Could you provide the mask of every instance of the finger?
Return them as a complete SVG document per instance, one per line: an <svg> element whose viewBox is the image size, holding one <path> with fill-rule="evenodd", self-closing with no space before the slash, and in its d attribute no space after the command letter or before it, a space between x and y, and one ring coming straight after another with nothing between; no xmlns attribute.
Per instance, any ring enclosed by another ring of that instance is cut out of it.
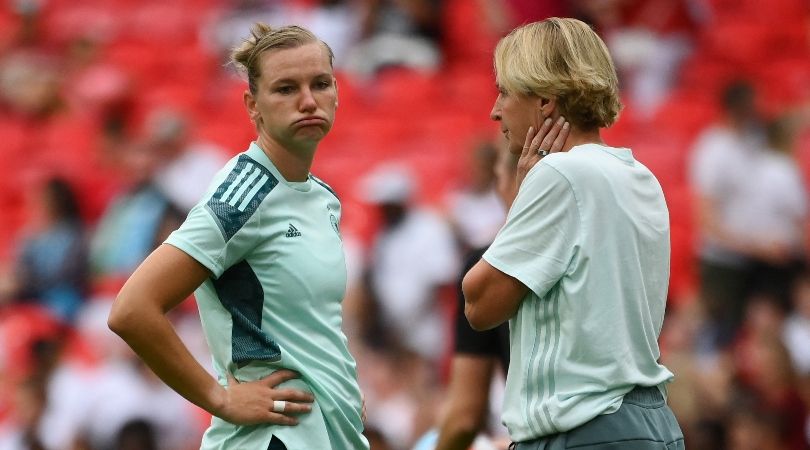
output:
<svg viewBox="0 0 810 450"><path fill-rule="evenodd" d="M311 412L312 406L309 404L297 403L288 401L283 403L283 410L275 409L277 408L272 409L272 412L277 413L288 415L292 415L303 414Z"/></svg>
<svg viewBox="0 0 810 450"><path fill-rule="evenodd" d="M551 118L546 118L543 122L541 126L540 130L538 134L541 135L541 138L547 134L551 128L553 123Z"/></svg>
<svg viewBox="0 0 810 450"><path fill-rule="evenodd" d="M545 138L548 134L551 129L553 123L551 118L546 118L542 124L540 131L536 134L531 144L530 153L532 155L536 155L541 148L541 143Z"/></svg>
<svg viewBox="0 0 810 450"><path fill-rule="evenodd" d="M297 402L310 403L315 400L314 396L310 393L305 391L294 389L281 389L277 390L274 390L273 395L274 400L280 400Z"/></svg>
<svg viewBox="0 0 810 450"><path fill-rule="evenodd" d="M268 416L267 422L272 423L278 425L292 426L297 425L299 421L297 418L280 413L270 412Z"/></svg>
<svg viewBox="0 0 810 450"><path fill-rule="evenodd" d="M563 148L570 131L570 125L567 121L562 125L562 129L552 144L549 150L550 153L560 152Z"/></svg>
<svg viewBox="0 0 810 450"><path fill-rule="evenodd" d="M281 369L266 377L262 380L269 386L274 387L289 380L298 378L301 376L296 372L285 369Z"/></svg>
<svg viewBox="0 0 810 450"><path fill-rule="evenodd" d="M564 117L560 116L554 124L550 131L546 134L538 149L545 151L549 151L554 141L559 135L565 121Z"/></svg>
<svg viewBox="0 0 810 450"><path fill-rule="evenodd" d="M530 126L527 132L526 138L524 144L521 155L521 158L525 157L529 154L531 147L531 143L535 135L534 132L534 127Z"/></svg>

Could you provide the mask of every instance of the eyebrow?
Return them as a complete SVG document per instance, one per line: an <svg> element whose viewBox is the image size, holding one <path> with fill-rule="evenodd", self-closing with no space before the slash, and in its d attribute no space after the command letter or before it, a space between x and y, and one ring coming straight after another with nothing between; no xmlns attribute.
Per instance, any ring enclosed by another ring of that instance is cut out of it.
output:
<svg viewBox="0 0 810 450"><path fill-rule="evenodd" d="M293 84L298 82L298 80L294 78L292 78L286 77L288 78L281 78L276 80L272 80L271 84L294 83ZM333 77L333 75L327 72L323 72L311 77L314 79L327 77L329 78Z"/></svg>

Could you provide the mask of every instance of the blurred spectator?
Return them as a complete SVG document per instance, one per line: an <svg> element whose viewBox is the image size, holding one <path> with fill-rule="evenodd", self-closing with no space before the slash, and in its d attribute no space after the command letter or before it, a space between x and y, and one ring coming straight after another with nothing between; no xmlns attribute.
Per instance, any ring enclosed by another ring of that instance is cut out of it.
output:
<svg viewBox="0 0 810 450"><path fill-rule="evenodd" d="M465 252L486 246L491 243L503 223L506 216L506 211L495 190L495 176L494 169L498 151L492 142L483 142L476 146L471 154L470 161L469 181L465 188L451 193L448 200L448 208L451 223Z"/></svg>
<svg viewBox="0 0 810 450"><path fill-rule="evenodd" d="M677 80L678 69L683 61L692 52L695 22L692 0L578 0L574 2L580 11L600 32L614 58L617 70L625 88L624 94L640 116L650 118L669 94Z"/></svg>
<svg viewBox="0 0 810 450"><path fill-rule="evenodd" d="M107 319L112 303L111 299L100 298L86 304L77 323L77 329L97 361L88 371L88 381L93 386L84 393L84 407L80 412L80 430L91 449L119 448L114 445L123 439L129 442L150 438L159 450L184 450L198 447L203 431L207 424L197 423L196 408L161 382L134 354L124 342L114 336L107 326ZM210 352L195 347L205 346L198 318L191 318L178 309L171 315L172 323L184 340L190 341L196 358L205 362L206 369L210 371ZM161 408L155 409L156 403Z"/></svg>
<svg viewBox="0 0 810 450"><path fill-rule="evenodd" d="M405 67L422 71L431 72L437 69L441 61L440 47L441 37L441 22L442 0L362 0L362 20L360 41L348 55L346 69L357 76L364 77L372 76L386 67Z"/></svg>
<svg viewBox="0 0 810 450"><path fill-rule="evenodd" d="M748 304L745 324L736 343L734 352L738 384L738 395L748 396L753 403L750 407L760 416L773 418L772 425L765 422L766 428L760 431L765 439L769 433L778 438L779 446L770 448L801 448L807 444L804 437L804 426L807 409L802 401L798 388L797 378L788 353L781 340L784 314L780 304L773 298L765 296L756 296ZM733 426L729 429L730 440L734 445L734 435L736 431ZM751 448L769 448L764 444ZM735 405L731 403L730 408L735 409Z"/></svg>
<svg viewBox="0 0 810 450"><path fill-rule="evenodd" d="M122 434L133 421L141 419L148 425L159 450L183 450L192 448L199 444L202 434L200 429L195 424L191 405L160 381L135 355L131 354L126 359L108 360L94 370L92 390L85 393L87 397L87 407L81 422L82 429L86 439L94 449L112 448L116 440L122 439ZM137 437L130 435L129 440Z"/></svg>
<svg viewBox="0 0 810 450"><path fill-rule="evenodd" d="M40 424L46 401L46 393L41 379L33 377L18 384L14 387L13 409L14 413L13 419L0 427L0 450L47 450L39 436L40 432Z"/></svg>
<svg viewBox="0 0 810 450"><path fill-rule="evenodd" d="M675 310L668 309L660 341L662 349L662 362L676 374L674 381L667 387L668 401L682 428L687 448L692 449L713 450L725 447L717 443L725 437L725 429L721 419L726 411L730 387L733 381L732 365L729 360L717 357L711 358L699 358L695 351L696 339L701 327L699 312L690 304Z"/></svg>
<svg viewBox="0 0 810 450"><path fill-rule="evenodd" d="M784 343L790 355L794 367L800 377L810 377L810 274L806 272L799 277L794 285L793 298L793 307L785 322L783 334Z"/></svg>
<svg viewBox="0 0 810 450"><path fill-rule="evenodd" d="M385 437L380 431L373 427L367 426L365 428L364 434L367 438L369 442L371 449L376 450L392 450Z"/></svg>
<svg viewBox="0 0 810 450"><path fill-rule="evenodd" d="M29 442L38 442L44 450L72 450L76 448L83 448L84 442L81 431L81 420L85 410L87 393L92 391L89 373L84 366L66 357L66 349L69 335L62 332L55 335L34 341L30 347L35 363L31 376L36 384L30 386L38 391L33 391L30 399L37 402L38 416L32 427L19 429L28 435ZM22 389L28 388L24 382Z"/></svg>
<svg viewBox="0 0 810 450"><path fill-rule="evenodd" d="M129 182L129 188L114 199L105 211L91 241L90 254L90 261L93 277L118 279L128 277L151 251L179 226L184 216L155 185L155 175L160 170L161 156L156 149L141 143L122 148L122 169Z"/></svg>
<svg viewBox="0 0 810 450"><path fill-rule="evenodd" d="M69 183L60 178L51 178L42 185L31 210L35 216L23 241L14 271L4 283L0 298L32 301L43 304L58 318L67 323L72 323L85 298L88 280L87 251L83 224L77 199Z"/></svg>
<svg viewBox="0 0 810 450"><path fill-rule="evenodd" d="M759 212L751 208L750 199L759 195L757 191L771 188L751 182L751 177L756 171L762 152L762 140L755 103L753 87L744 82L736 82L726 88L721 98L725 114L723 121L706 129L696 141L691 162L691 175L698 208L697 216L700 229L699 255L700 261L700 298L709 318L711 345L725 345L730 343L743 319L744 301L750 295L751 259L757 255L767 255L771 248L767 235L748 235L748 225L757 219Z"/></svg>
<svg viewBox="0 0 810 450"><path fill-rule="evenodd" d="M140 419L133 419L121 427L116 437L114 449L119 450L157 450L158 448L156 441L155 431L153 425L146 420Z"/></svg>
<svg viewBox="0 0 810 450"><path fill-rule="evenodd" d="M436 365L447 349L448 327L440 306L440 292L446 287L448 293L458 269L458 254L450 227L435 214L412 204L416 181L406 168L399 166L383 166L374 170L362 183L364 199L377 207L382 220L382 227L374 240L371 258L367 267L370 273L370 291L379 309L380 330L387 330L394 343Z"/></svg>
<svg viewBox="0 0 810 450"><path fill-rule="evenodd" d="M18 52L8 56L1 61L0 70L0 100L10 107L11 115L26 119L44 119L63 111L65 104L60 92L60 78L56 68L56 62L51 58L37 52Z"/></svg>
<svg viewBox="0 0 810 450"><path fill-rule="evenodd" d="M222 148L210 143L191 140L188 119L179 112L167 109L160 109L155 111L147 118L145 134L146 145L155 150L162 161L154 176L154 184L168 198L171 203L186 214L202 197L217 171L227 162L226 151Z"/></svg>
<svg viewBox="0 0 810 450"><path fill-rule="evenodd" d="M772 414L765 414L745 405L739 405L733 408L729 416L728 435L727 440L728 444L727 448L737 450L771 450L800 449L803 447L793 447L786 444L783 440L783 425L780 418Z"/></svg>
<svg viewBox="0 0 810 450"><path fill-rule="evenodd" d="M237 45L242 36L242 31L249 28L256 22L260 21L275 27L294 24L307 28L329 45L335 56L335 64L337 68L345 63L347 56L359 37L360 29L360 15L355 0L318 0L305 2L264 0L235 0L231 8L226 10L211 23L207 27L204 32L209 43L219 53L228 54L231 48Z"/></svg>
<svg viewBox="0 0 810 450"><path fill-rule="evenodd" d="M426 380L420 374L425 368L413 364L414 359L395 350L384 351L364 351L358 363L359 379L363 384L362 388L366 399L367 415L366 430L372 430L372 437L376 435L394 450L406 450L419 433L414 427L420 412L417 394ZM371 449L375 449L374 444L370 442Z"/></svg>
<svg viewBox="0 0 810 450"><path fill-rule="evenodd" d="M102 39L88 32L69 41L65 54L65 75L64 92L71 109L79 114L90 117L101 124L103 130L125 126L132 118L133 94L134 85L131 74L121 67L105 61L101 58L105 43Z"/></svg>
<svg viewBox="0 0 810 450"><path fill-rule="evenodd" d="M808 197L799 168L794 158L795 136L794 122L787 116L770 121L766 127L766 149L756 161L755 171L748 174L748 182L756 188L747 202L756 213L748 224L748 237L767 236L765 251L755 254L757 281L756 290L774 296L785 311L790 307L792 286L795 278L804 265L805 253L805 233L808 217Z"/></svg>

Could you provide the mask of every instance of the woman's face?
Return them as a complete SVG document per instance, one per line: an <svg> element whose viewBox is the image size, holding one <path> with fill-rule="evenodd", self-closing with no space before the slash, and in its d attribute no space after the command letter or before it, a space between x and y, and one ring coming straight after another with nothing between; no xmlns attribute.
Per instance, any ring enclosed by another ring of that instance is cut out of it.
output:
<svg viewBox="0 0 810 450"><path fill-rule="evenodd" d="M507 141L507 148L512 155L520 155L530 126L536 129L541 122L539 98L535 96L510 93L499 85L499 93L489 117L493 120L500 122L500 128Z"/></svg>

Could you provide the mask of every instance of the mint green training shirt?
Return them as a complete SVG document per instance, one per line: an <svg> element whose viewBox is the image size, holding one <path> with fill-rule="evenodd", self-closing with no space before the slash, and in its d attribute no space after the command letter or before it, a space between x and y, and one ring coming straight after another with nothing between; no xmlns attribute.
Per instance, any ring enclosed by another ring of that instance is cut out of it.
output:
<svg viewBox="0 0 810 450"><path fill-rule="evenodd" d="M368 443L362 435L361 400L354 360L348 350L346 338L341 329L341 304L346 288L346 270L339 228L342 207L333 190L312 175L304 182L287 182L259 146L253 143L248 150L234 157L216 176L205 198L193 208L180 228L165 241L185 252L209 269L212 275L195 292L203 328L220 385L227 385L227 372L240 381L261 379L282 368L298 371L302 377L280 385L311 391L316 398L311 413L299 416L300 424L294 427L269 425L237 426L215 417L203 438L202 449L266 449L273 435L281 439L289 450L334 449L368 450Z"/></svg>
<svg viewBox="0 0 810 450"><path fill-rule="evenodd" d="M660 185L651 172L626 149L590 144L575 147L568 152L546 156L531 169L520 187L506 223L483 257L493 267L519 280L530 289L510 323L510 365L507 378L502 419L513 441L525 441L573 429L601 414L616 412L624 395L636 386L659 386L671 380L674 375L657 361L660 355L657 340L662 326L668 286L670 253L668 211Z"/></svg>

